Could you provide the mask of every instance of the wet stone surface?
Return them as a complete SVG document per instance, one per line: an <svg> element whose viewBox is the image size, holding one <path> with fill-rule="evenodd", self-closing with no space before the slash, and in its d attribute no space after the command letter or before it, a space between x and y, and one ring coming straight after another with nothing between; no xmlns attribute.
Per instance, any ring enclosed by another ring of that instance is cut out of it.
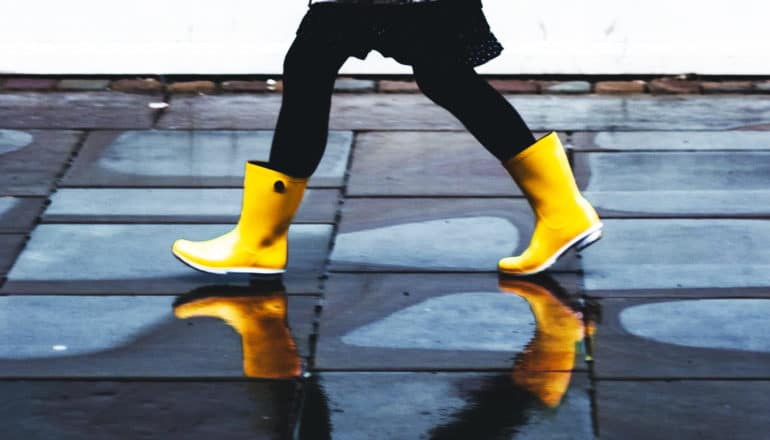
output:
<svg viewBox="0 0 770 440"><path fill-rule="evenodd" d="M0 277L6 274L10 269L18 254L21 250L26 239L25 235L14 235L0 234Z"/></svg>
<svg viewBox="0 0 770 440"><path fill-rule="evenodd" d="M595 296L623 296L632 290L636 294L644 295L645 290L697 288L746 288L770 286L770 249L764 245L770 238L770 220L682 219L650 220L652 219L604 220L604 237L601 242L583 251L581 261L584 272L584 285L589 294Z"/></svg>
<svg viewBox="0 0 770 440"><path fill-rule="evenodd" d="M218 236L230 230L233 225L192 225L188 224L150 225L146 224L72 225L46 224L38 226L8 277L8 282L0 291L6 293L60 294L64 293L115 294L175 294L204 285L226 282L242 282L248 278L244 275L222 276L198 272L178 261L170 252L174 239L204 240ZM289 232L289 259L285 281L290 293L313 293L318 291L318 278L321 273L332 231L332 225L293 225Z"/></svg>
<svg viewBox="0 0 770 440"><path fill-rule="evenodd" d="M767 406L770 393L770 381L698 381L631 382L613 381L600 381L597 386L598 424L600 438L646 439L655 438L671 438L693 440L708 438L726 438L746 440L761 438L770 421L767 411L757 410Z"/></svg>
<svg viewBox="0 0 770 440"><path fill-rule="evenodd" d="M28 92L0 93L0 127L5 128L39 128L43 129L62 128L86 129L91 128L113 128L132 129L151 128L155 111L149 108L149 103L160 100L161 96L151 96L110 91L78 91L76 92L50 92L42 93Z"/></svg>
<svg viewBox="0 0 770 440"><path fill-rule="evenodd" d="M149 130L145 131L99 131L90 133L81 152L63 181L63 186L112 187L118 186L139 187L242 187L245 163L250 160L267 161L273 136L273 131L171 131ZM342 185L352 141L352 132L331 131L329 135L324 158L309 183L309 187L337 187Z"/></svg>
<svg viewBox="0 0 770 440"><path fill-rule="evenodd" d="M722 217L749 216L770 216L770 152L735 152L597 153L575 153L576 177L587 198L595 203L600 215L628 217L651 216L718 216Z"/></svg>
<svg viewBox="0 0 770 440"><path fill-rule="evenodd" d="M525 199L469 199L350 199L345 202L334 248L331 255L331 271L451 271L496 272L498 259L520 253L528 244L535 220ZM574 254L568 254L553 267L555 271L576 270L578 264Z"/></svg>
<svg viewBox="0 0 770 440"><path fill-rule="evenodd" d="M240 377L272 378L280 368L273 365L279 356L291 358L279 367L301 364L301 356L309 356L309 341L316 298L308 296L296 296L289 298L280 290L256 293L247 287L219 286L205 286L178 296L0 296L0 314L3 318L2 339L7 342L0 346L0 378L79 377ZM282 306L283 316L274 315L264 308Z"/></svg>
<svg viewBox="0 0 770 440"><path fill-rule="evenodd" d="M665 299L650 300L610 299L600 301L602 318L593 341L593 354L595 361L595 372L598 378L754 378L769 379L770 375L770 330L766 317L770 309L770 299L737 298L733 299L689 299L685 300Z"/></svg>
<svg viewBox="0 0 770 440"><path fill-rule="evenodd" d="M242 439L286 439L293 421L291 417L297 404L295 380L277 381L201 382L115 381L0 381L0 392L5 397L0 404L0 411L4 416L4 436L11 438L53 438L69 440L88 438L178 438L207 440L213 438Z"/></svg>
<svg viewBox="0 0 770 440"><path fill-rule="evenodd" d="M54 181L63 171L70 156L76 149L81 133L74 131L44 130L0 130L0 196L47 196L53 188ZM0 121L4 119L0 115Z"/></svg>
<svg viewBox="0 0 770 440"><path fill-rule="evenodd" d="M770 150L770 138L767 131L758 130L722 131L685 131L605 131L596 133L590 132L581 132L573 133L570 138L570 146L576 150L597 151L637 151L641 150L658 151L693 150L699 151L710 150Z"/></svg>
<svg viewBox="0 0 770 440"><path fill-rule="evenodd" d="M45 199L41 198L28 198L6 197L0 196L0 233L27 233L32 230L36 222L37 218L43 209Z"/></svg>
<svg viewBox="0 0 770 440"><path fill-rule="evenodd" d="M564 276L563 285L553 284L546 288L531 282L519 281L499 282L497 276L481 274L369 274L365 275L335 274L327 283L315 366L323 370L429 370L492 369L509 370L523 367L537 371L582 369L584 352L581 347L582 327L576 304L569 306L569 293L577 284L574 277ZM536 336L536 328L559 327L564 334ZM544 310L539 316L532 310Z"/></svg>
<svg viewBox="0 0 770 440"><path fill-rule="evenodd" d="M569 388L559 392L559 403L554 403L542 394L542 390L527 388L507 374L489 373L323 373L317 381L317 389L308 391L306 417L302 421L301 439L329 438L340 439L406 439L429 438L434 439L487 438L512 439L517 438L594 439L591 421L590 398L585 374L574 374L569 383Z"/></svg>
<svg viewBox="0 0 770 440"><path fill-rule="evenodd" d="M190 222L195 223L236 223L239 217L243 195L243 189L201 189L197 188L175 189L149 188L145 189L129 188L109 188L105 189L93 188L66 188L58 191L51 197L51 205L47 208L42 220L49 223L70 222L85 222L98 223L102 222L121 223L129 222L164 223ZM307 189L301 204L293 220L294 223L334 223L340 191L329 189Z"/></svg>
<svg viewBox="0 0 770 440"><path fill-rule="evenodd" d="M493 196L508 197L522 194L515 183L496 158L486 151L481 144L467 132L371 132L358 135L347 193L350 197L383 195L390 196Z"/></svg>
<svg viewBox="0 0 770 440"><path fill-rule="evenodd" d="M581 96L529 95L511 95L507 97L522 116L531 130L721 130L757 127L770 123L770 98L763 96L720 96L660 97L643 95L624 97L589 95ZM331 103L330 128L340 130L465 130L462 124L450 113L421 94L368 94L335 96ZM272 129L275 125L281 102L281 96L236 96L235 95L176 97L172 99L171 105L158 122L158 128L189 129L235 128L240 129Z"/></svg>

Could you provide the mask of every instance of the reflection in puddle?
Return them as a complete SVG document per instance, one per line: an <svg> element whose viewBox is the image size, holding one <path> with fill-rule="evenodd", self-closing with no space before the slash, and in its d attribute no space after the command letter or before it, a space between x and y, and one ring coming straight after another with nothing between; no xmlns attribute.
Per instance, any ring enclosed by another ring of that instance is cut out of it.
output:
<svg viewBox="0 0 770 440"><path fill-rule="evenodd" d="M244 374L249 377L271 379L298 377L301 373L301 361L295 344L287 325L287 298L285 289L281 281L255 282L249 287L223 286L210 286L196 290L178 298L174 305L174 315L181 319L196 317L214 317L223 320L240 334L242 341Z"/></svg>
<svg viewBox="0 0 770 440"><path fill-rule="evenodd" d="M514 280L501 280L500 287L503 291L517 295L527 300L537 323L537 328L535 336L523 353L519 355L514 365L512 375L513 380L539 397L542 402L551 407L557 406L568 388L578 346L584 336L584 327L581 313L575 311L560 301L551 291L540 285L531 282L512 279Z"/></svg>
<svg viewBox="0 0 770 440"><path fill-rule="evenodd" d="M582 313L564 302L565 293L554 280L544 277L523 279L504 279L499 282L500 291L523 300L528 306L526 313L534 318L536 329L523 350L519 352L509 373L370 373L362 374L326 373L312 379L305 390L305 406L300 427L300 438L355 438L365 430L368 438L421 438L444 439L501 438L546 438L554 425L571 427L570 438L592 438L588 395L568 393L576 356L580 353L585 331ZM569 426L577 420L586 422L578 426Z"/></svg>
<svg viewBox="0 0 770 440"><path fill-rule="evenodd" d="M770 308L770 299L702 299L700 300L668 301L633 306L625 309L620 313L620 324L630 333L640 337L664 343L690 347L719 349L740 350L756 352L770 352Z"/></svg>

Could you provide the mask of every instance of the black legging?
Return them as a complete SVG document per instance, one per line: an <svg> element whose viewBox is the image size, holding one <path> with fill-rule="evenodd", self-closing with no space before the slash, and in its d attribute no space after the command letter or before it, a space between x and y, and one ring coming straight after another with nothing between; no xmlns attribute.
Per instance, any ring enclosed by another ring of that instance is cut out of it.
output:
<svg viewBox="0 0 770 440"><path fill-rule="evenodd" d="M289 175L302 178L311 176L321 160L327 142L330 107L337 73L349 56L343 50L317 44L310 38L296 38L286 54L283 65L283 95L270 156L270 167ZM503 163L534 142L535 138L517 111L499 92L475 72L473 66L441 64L417 63L413 67L414 76L421 91L434 102L452 113L481 144Z"/></svg>

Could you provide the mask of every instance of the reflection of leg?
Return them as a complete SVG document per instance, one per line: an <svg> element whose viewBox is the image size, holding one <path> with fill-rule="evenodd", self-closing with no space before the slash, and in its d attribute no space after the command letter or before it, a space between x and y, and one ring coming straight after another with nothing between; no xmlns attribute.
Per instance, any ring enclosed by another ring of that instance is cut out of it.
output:
<svg viewBox="0 0 770 440"><path fill-rule="evenodd" d="M337 73L348 57L344 51L335 47L322 47L310 38L298 36L291 45L285 57L283 67L283 88L282 103L275 130L270 157L270 164L272 168L289 175L301 178L309 177L315 170L324 152L328 135L329 114L334 85Z"/></svg>
<svg viewBox="0 0 770 440"><path fill-rule="evenodd" d="M495 89L486 81L476 73L472 66L460 65L447 65L417 64L413 68L416 81L423 93L434 102L451 112L485 148L502 162L533 143L535 138L515 108Z"/></svg>
<svg viewBox="0 0 770 440"><path fill-rule="evenodd" d="M584 338L584 328L580 313L574 311L556 298L552 292L542 286L528 281L512 279L502 279L499 285L500 289L524 298L529 304L537 324L535 338L528 344L527 348L517 359L512 372L513 381L539 397L542 402L551 407L557 406L568 389L577 349L576 344Z"/></svg>
<svg viewBox="0 0 770 440"><path fill-rule="evenodd" d="M294 342L286 325L287 299L283 291L269 295L236 297L218 296L198 298L191 301L175 305L174 312L177 317L183 319L203 316L220 318L236 330L242 338L244 372L246 376L258 378L284 378L300 376L301 370L300 359Z"/></svg>

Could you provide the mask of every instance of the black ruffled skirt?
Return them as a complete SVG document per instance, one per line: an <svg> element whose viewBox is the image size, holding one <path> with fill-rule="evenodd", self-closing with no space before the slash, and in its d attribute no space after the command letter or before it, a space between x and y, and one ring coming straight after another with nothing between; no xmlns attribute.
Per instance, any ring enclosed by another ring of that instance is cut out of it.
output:
<svg viewBox="0 0 770 440"><path fill-rule="evenodd" d="M322 43L336 47L363 61L371 50L376 50L386 57L391 57L401 64L413 65L419 62L450 63L454 62L466 65L479 66L498 56L504 48L491 30L483 11L481 0L438 0L440 1L397 5L365 5L345 3L323 2L310 5L296 32L298 38L312 38L315 44Z"/></svg>

